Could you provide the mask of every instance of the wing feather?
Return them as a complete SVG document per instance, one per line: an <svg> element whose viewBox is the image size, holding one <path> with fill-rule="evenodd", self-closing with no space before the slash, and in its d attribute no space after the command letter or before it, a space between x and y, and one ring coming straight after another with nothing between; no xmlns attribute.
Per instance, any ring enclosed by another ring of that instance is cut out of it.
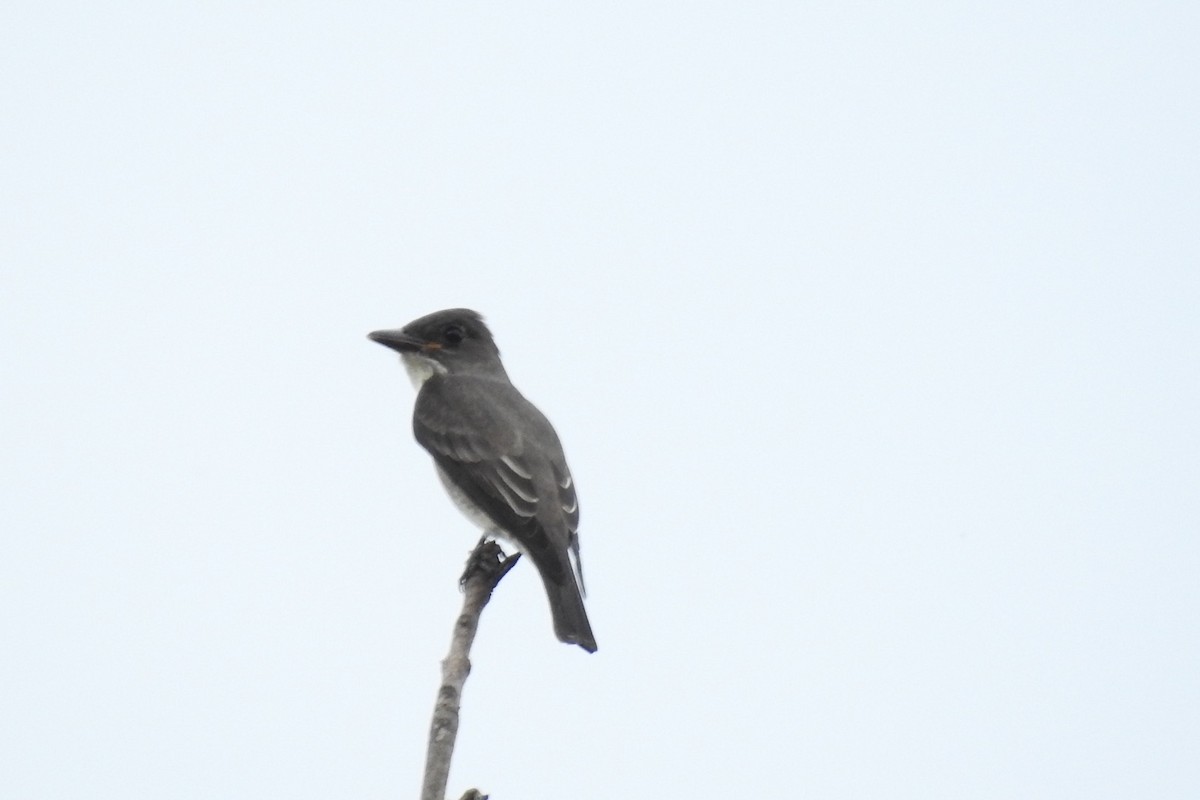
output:
<svg viewBox="0 0 1200 800"><path fill-rule="evenodd" d="M481 511L494 522L498 530L511 535L525 550L556 549L571 545L567 540L555 546L538 516L543 502L560 505L572 540L579 521L573 487L561 488L561 480L557 475L559 496L542 497L535 477L539 468L526 451L526 443L519 432L522 427L506 419L487 416L488 412L501 413L510 409L494 395L481 402L475 383L443 379L432 379L422 386L414 412L414 433L417 440L433 457L445 476ZM539 566L558 583L565 579L561 559L548 558Z"/></svg>

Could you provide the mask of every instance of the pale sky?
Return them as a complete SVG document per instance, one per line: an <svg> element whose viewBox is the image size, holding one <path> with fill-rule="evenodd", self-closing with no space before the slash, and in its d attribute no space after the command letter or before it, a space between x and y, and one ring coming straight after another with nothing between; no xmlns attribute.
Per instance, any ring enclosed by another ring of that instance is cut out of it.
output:
<svg viewBox="0 0 1200 800"><path fill-rule="evenodd" d="M0 383L0 795L28 800L415 798L439 667L461 599L455 583L477 534L448 501L409 427L413 392L395 356L364 337L443 307L470 306L486 314L514 381L556 424L577 482L596 656L557 642L533 567L518 565L485 613L467 688L449 795L477 785L497 798L1114 798L1195 798L1200 790L1200 7L1193 3L677 3L66 4L23 3L0 12L0 332L5 360Z"/></svg>

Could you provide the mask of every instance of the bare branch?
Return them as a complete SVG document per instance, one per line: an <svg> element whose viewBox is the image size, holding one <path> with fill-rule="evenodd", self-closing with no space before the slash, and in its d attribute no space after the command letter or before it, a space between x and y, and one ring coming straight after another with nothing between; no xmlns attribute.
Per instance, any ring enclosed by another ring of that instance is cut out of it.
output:
<svg viewBox="0 0 1200 800"><path fill-rule="evenodd" d="M469 653L478 628L481 613L499 582L518 561L520 553L507 557L496 543L484 537L472 552L461 580L464 597L463 608L455 623L449 653L442 663L442 683L438 691L430 732L421 800L445 800L445 791L458 728L460 701L464 685L471 668ZM482 798L487 797L472 788L463 798Z"/></svg>

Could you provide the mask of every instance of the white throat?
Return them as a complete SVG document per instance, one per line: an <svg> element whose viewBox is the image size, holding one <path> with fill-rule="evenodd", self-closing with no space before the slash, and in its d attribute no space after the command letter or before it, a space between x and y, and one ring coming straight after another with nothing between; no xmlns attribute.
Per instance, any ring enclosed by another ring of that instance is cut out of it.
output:
<svg viewBox="0 0 1200 800"><path fill-rule="evenodd" d="M447 374L447 369L442 364L420 353L401 352L401 359L415 389L419 390L425 381L437 374Z"/></svg>

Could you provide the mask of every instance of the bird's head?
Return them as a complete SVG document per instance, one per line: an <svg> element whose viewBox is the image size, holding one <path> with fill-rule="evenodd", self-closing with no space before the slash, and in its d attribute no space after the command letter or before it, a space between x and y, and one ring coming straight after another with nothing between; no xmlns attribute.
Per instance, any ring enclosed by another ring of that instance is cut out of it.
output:
<svg viewBox="0 0 1200 800"><path fill-rule="evenodd" d="M399 352L416 387L435 374L496 373L503 374L499 353L489 330L479 313L469 309L450 309L432 313L411 322L399 329L374 331L368 335L370 339Z"/></svg>

